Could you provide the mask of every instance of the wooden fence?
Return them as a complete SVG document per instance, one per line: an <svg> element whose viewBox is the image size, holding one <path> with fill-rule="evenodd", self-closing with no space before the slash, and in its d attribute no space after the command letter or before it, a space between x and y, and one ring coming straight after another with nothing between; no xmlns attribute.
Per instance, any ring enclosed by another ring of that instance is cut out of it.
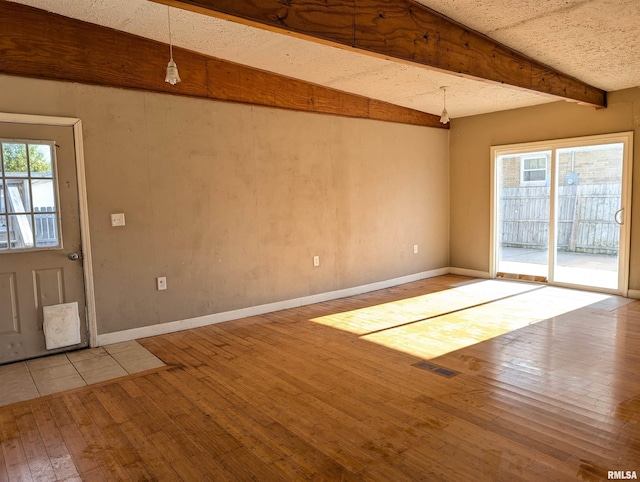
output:
<svg viewBox="0 0 640 482"><path fill-rule="evenodd" d="M558 187L558 224L557 231L558 249L564 251L606 254L617 254L619 243L619 227L613 217L620 208L621 188L619 184L601 184L599 185L575 185ZM502 245L512 247L543 248L548 245L549 209L550 187L522 187L520 188L503 188L501 196Z"/></svg>
<svg viewBox="0 0 640 482"><path fill-rule="evenodd" d="M36 238L36 242L38 247L51 246L56 246L58 243L58 229L56 215L52 213L55 209L52 207L37 208L37 206L34 211L35 215L34 217Z"/></svg>
<svg viewBox="0 0 640 482"><path fill-rule="evenodd" d="M8 219L6 214L0 215L0 249L7 249L11 242L11 248L16 248L33 247L33 232L35 229L35 246L40 248L45 247L57 246L59 243L57 215L54 211L54 207L44 207L40 208L36 207L33 212L33 219L29 213L10 213ZM20 218L24 219L20 222L15 221ZM33 227L31 219L35 225ZM9 226L7 221L9 218Z"/></svg>

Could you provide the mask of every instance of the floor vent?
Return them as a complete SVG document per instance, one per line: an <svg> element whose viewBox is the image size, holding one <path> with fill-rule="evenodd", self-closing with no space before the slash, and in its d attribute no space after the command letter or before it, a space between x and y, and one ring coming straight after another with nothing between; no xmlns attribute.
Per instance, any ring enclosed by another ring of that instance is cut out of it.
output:
<svg viewBox="0 0 640 482"><path fill-rule="evenodd" d="M422 361L415 364L412 366L422 369L438 374L447 378L451 378L459 374L460 372L439 366L426 361Z"/></svg>

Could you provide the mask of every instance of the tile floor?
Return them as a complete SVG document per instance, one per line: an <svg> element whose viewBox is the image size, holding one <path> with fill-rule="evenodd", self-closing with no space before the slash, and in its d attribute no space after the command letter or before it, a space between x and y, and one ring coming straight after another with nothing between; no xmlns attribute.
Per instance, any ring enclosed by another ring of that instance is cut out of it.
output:
<svg viewBox="0 0 640 482"><path fill-rule="evenodd" d="M164 366L163 362L135 341L129 341L116 344L66 353L0 366L0 406L22 401L127 375Z"/></svg>

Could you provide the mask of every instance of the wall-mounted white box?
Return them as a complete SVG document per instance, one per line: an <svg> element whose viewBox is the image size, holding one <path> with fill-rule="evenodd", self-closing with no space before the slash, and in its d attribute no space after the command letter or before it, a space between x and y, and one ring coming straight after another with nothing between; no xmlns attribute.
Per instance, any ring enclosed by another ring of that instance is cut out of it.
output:
<svg viewBox="0 0 640 482"><path fill-rule="evenodd" d="M123 213L114 213L116 214L111 214L111 223L112 227L123 226L125 226L125 214Z"/></svg>
<svg viewBox="0 0 640 482"><path fill-rule="evenodd" d="M157 283L157 290L159 291L166 290L167 288L167 282L166 277L159 277L156 279Z"/></svg>

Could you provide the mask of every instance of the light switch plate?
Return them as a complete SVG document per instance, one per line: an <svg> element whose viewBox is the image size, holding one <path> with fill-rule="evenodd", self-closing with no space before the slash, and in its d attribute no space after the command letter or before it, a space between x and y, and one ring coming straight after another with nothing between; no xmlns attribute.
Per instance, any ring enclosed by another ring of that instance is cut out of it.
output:
<svg viewBox="0 0 640 482"><path fill-rule="evenodd" d="M111 214L111 224L113 227L120 226L125 226L125 214L123 213L118 213L114 214Z"/></svg>

